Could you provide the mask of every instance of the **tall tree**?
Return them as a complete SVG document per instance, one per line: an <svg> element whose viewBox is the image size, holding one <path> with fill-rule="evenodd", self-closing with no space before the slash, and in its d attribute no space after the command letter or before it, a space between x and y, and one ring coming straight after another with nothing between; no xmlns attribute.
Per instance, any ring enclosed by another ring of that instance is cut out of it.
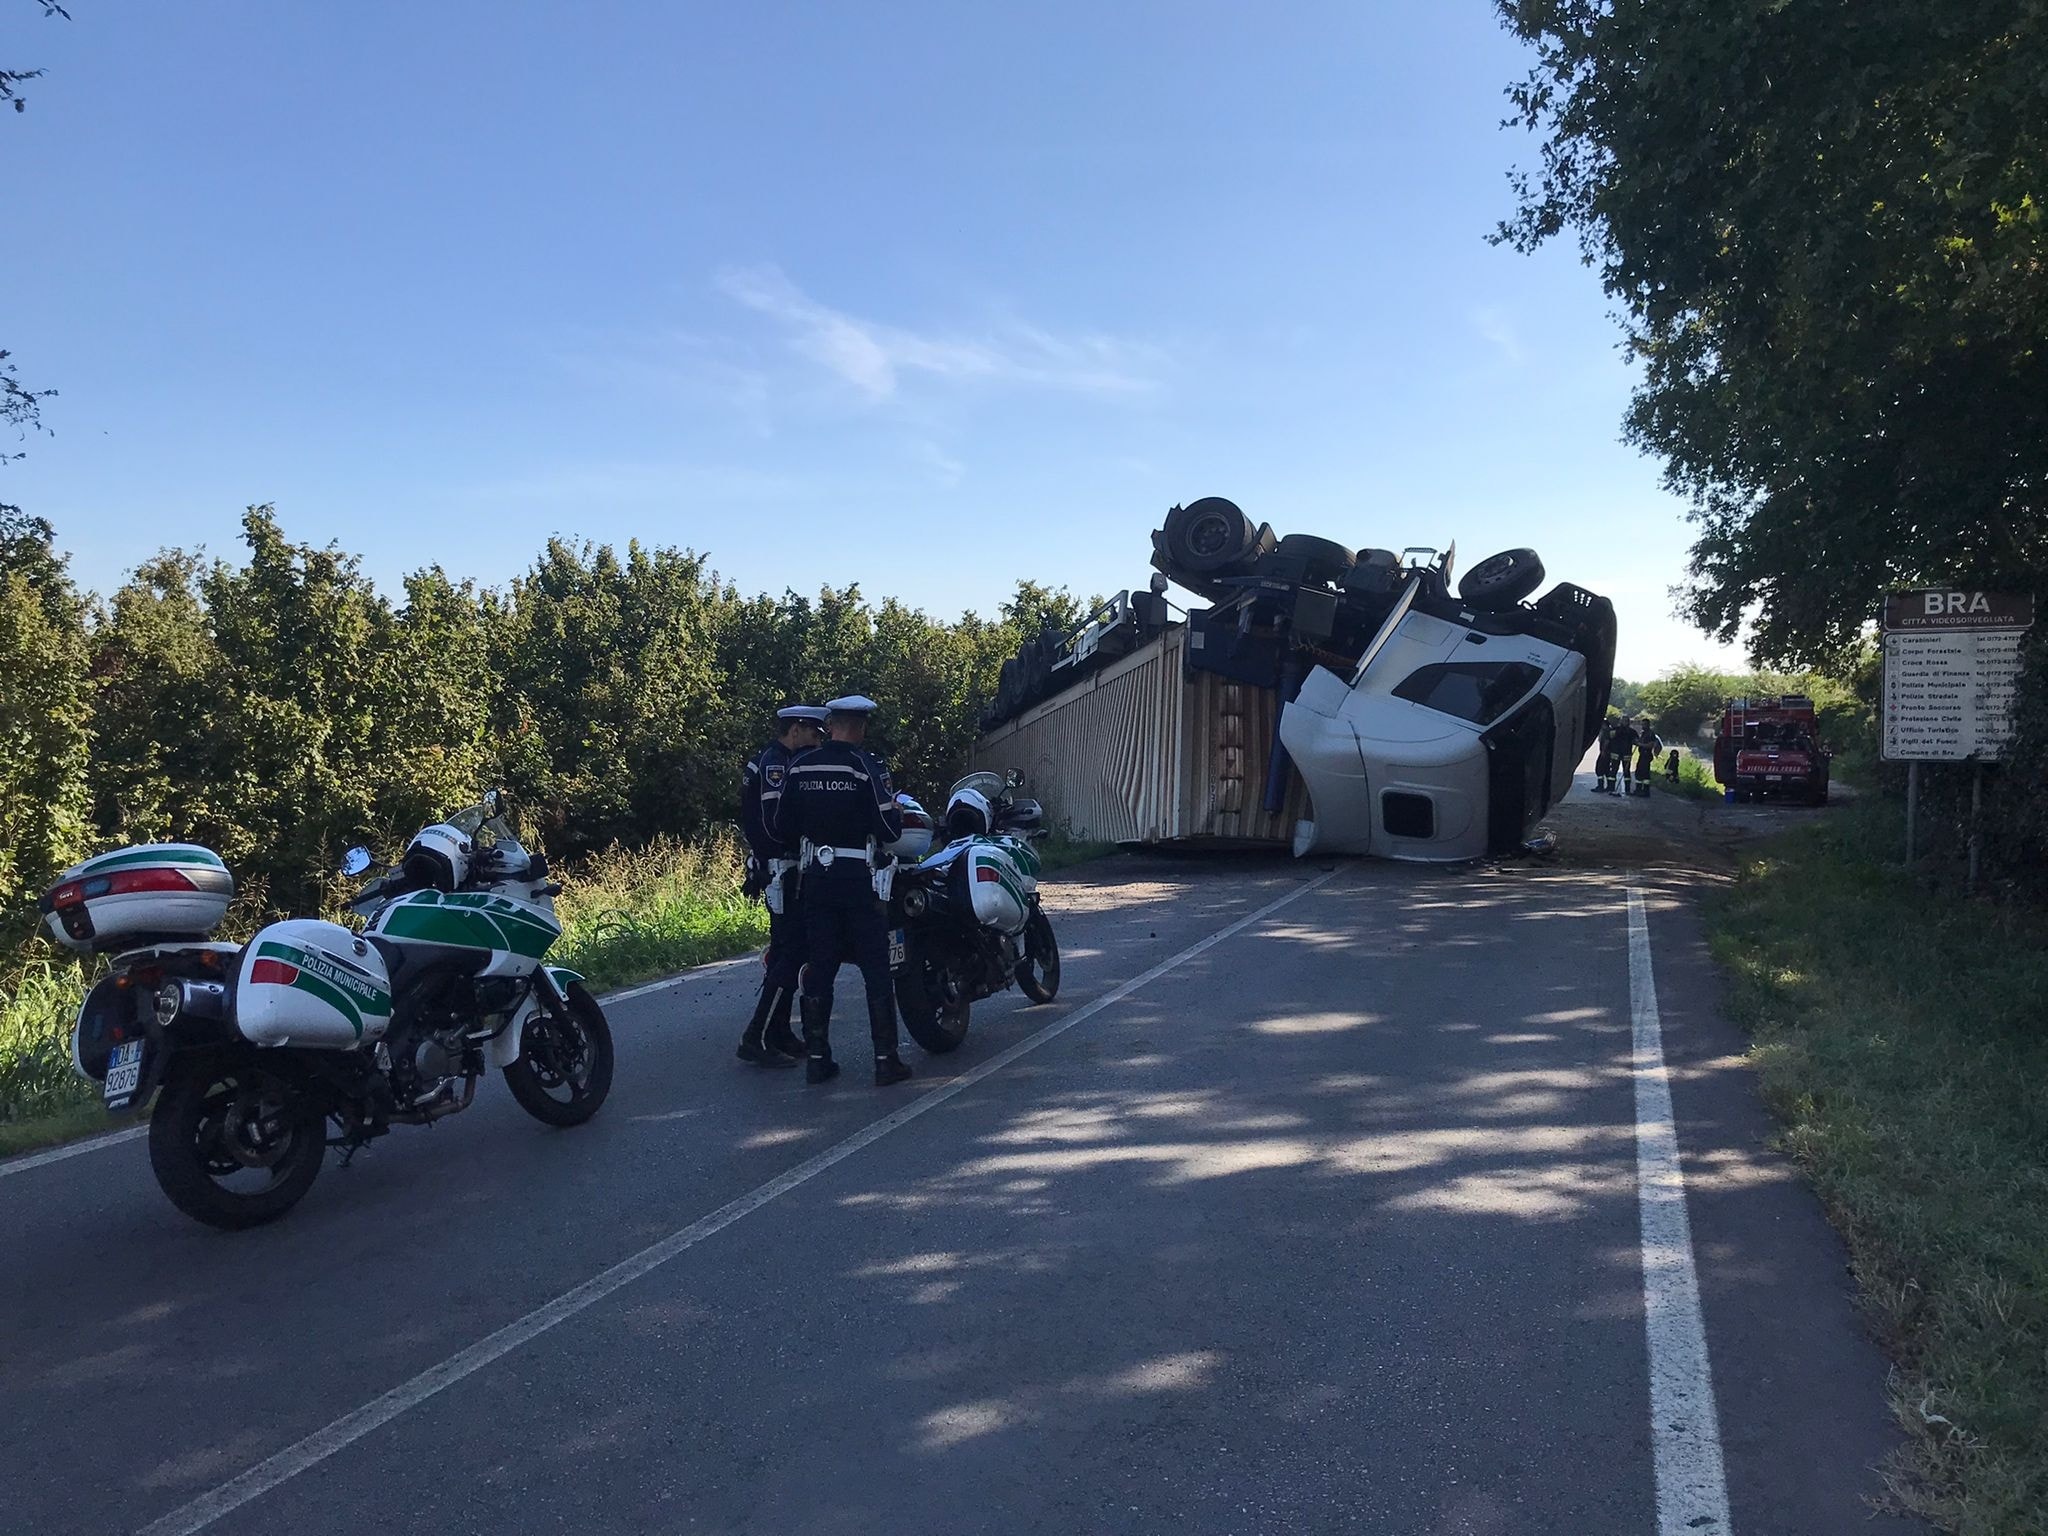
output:
<svg viewBox="0 0 2048 1536"><path fill-rule="evenodd" d="M88 823L85 605L71 581L63 558L54 551L49 524L0 508L0 915L15 912L86 848Z"/></svg>
<svg viewBox="0 0 2048 1536"><path fill-rule="evenodd" d="M1703 627L1731 639L1753 617L1753 647L1767 660L1817 659L1842 652L1891 586L1930 580L2040 582L2048 566L2048 5L2041 0L1861 0L1787 5L1781 0L1497 0L1510 30L1537 48L1536 66L1510 93L1517 121L1542 135L1542 171L1518 180L1518 208L1501 237L1526 250L1570 230L1623 312L1630 348L1646 367L1626 421L1629 439L1666 460L1669 483L1696 505L1689 608Z"/></svg>

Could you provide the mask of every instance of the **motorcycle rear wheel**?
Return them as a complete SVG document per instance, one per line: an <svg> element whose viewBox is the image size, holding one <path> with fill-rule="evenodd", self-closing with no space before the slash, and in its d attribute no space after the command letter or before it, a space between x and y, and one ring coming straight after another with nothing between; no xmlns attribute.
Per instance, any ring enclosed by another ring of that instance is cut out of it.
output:
<svg viewBox="0 0 2048 1536"><path fill-rule="evenodd" d="M245 1230L278 1218L305 1196L319 1173L326 1146L324 1114L271 1071L251 1062L193 1055L174 1063L150 1117L148 1139L151 1168L163 1192L182 1213L221 1230Z"/></svg>
<svg viewBox="0 0 2048 1536"><path fill-rule="evenodd" d="M1059 990L1061 973L1060 953L1056 937L1049 921L1042 910L1034 910L1025 930L1025 953L1014 974L1018 987L1034 1005L1053 1002Z"/></svg>
<svg viewBox="0 0 2048 1536"><path fill-rule="evenodd" d="M896 979L897 1002L906 1031L917 1044L930 1054L946 1054L958 1048L968 1031L972 1001L964 996L948 998L946 980L941 970L921 947L914 949Z"/></svg>
<svg viewBox="0 0 2048 1536"><path fill-rule="evenodd" d="M566 1026L545 1010L526 1024L519 1057L503 1069L506 1085L522 1108L541 1122L561 1128L581 1124L593 1117L608 1096L613 1077L614 1049L607 1021L597 1000L579 983L571 982L563 994L570 1023Z"/></svg>

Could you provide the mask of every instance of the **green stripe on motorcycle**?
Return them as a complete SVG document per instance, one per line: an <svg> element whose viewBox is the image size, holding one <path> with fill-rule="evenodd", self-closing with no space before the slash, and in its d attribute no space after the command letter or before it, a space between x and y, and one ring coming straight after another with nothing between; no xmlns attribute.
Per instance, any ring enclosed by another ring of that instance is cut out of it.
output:
<svg viewBox="0 0 2048 1536"><path fill-rule="evenodd" d="M173 865L225 870L226 866L218 856L204 850L190 851L141 850L106 854L84 861L76 878L84 878L111 870L139 865Z"/></svg>

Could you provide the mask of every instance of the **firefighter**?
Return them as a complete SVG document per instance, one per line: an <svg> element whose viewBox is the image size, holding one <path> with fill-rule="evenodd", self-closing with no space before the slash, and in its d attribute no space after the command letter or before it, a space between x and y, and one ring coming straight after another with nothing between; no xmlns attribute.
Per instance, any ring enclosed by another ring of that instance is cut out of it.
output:
<svg viewBox="0 0 2048 1536"><path fill-rule="evenodd" d="M1611 768L1608 788L1619 793L1628 793L1629 777L1637 741L1637 732L1625 716L1614 721L1609 743Z"/></svg>
<svg viewBox="0 0 2048 1536"><path fill-rule="evenodd" d="M1599 731L1597 745L1595 792L1607 792L1611 789L1613 765L1612 748L1613 719L1602 720Z"/></svg>
<svg viewBox="0 0 2048 1536"><path fill-rule="evenodd" d="M1646 795L1650 793L1652 771L1657 755L1662 749L1661 739L1646 720L1640 727L1635 766L1636 793Z"/></svg>

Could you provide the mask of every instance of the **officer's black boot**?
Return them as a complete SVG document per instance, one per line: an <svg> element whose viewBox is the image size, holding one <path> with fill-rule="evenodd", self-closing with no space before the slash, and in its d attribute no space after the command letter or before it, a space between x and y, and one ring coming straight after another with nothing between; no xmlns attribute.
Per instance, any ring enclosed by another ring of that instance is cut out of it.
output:
<svg viewBox="0 0 2048 1536"><path fill-rule="evenodd" d="M875 1051L875 1082L878 1087L890 1086L913 1076L910 1068L901 1060L899 1053L895 1001L887 984L868 990L867 997L870 1015L871 1035Z"/></svg>
<svg viewBox="0 0 2048 1536"><path fill-rule="evenodd" d="M789 1027L793 1001L793 989L781 986L776 991L774 1005L769 1015L763 1043L768 1050L780 1054L791 1064L804 1059L807 1053L804 1044Z"/></svg>
<svg viewBox="0 0 2048 1536"><path fill-rule="evenodd" d="M806 1082L812 1084L826 1083L838 1075L839 1067L831 1056L829 1042L830 998L817 999L807 995L800 1000L804 1043L806 1050Z"/></svg>
<svg viewBox="0 0 2048 1536"><path fill-rule="evenodd" d="M788 1001L786 989L764 985L752 1016L735 1051L739 1059L757 1065L774 1067L791 1066L803 1055L801 1049L782 1050L774 1041L764 1040L764 1033L778 1007L781 1015L781 1034L787 1035Z"/></svg>

